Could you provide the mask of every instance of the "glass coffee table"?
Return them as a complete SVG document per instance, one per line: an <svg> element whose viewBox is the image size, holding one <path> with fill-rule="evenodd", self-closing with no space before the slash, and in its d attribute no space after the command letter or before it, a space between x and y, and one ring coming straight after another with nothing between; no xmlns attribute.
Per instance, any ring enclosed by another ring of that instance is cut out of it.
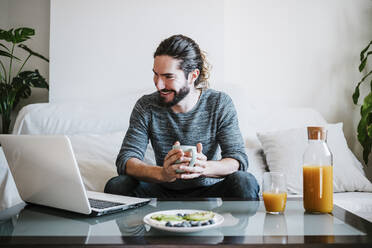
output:
<svg viewBox="0 0 372 248"><path fill-rule="evenodd" d="M293 199L288 201L284 215L267 215L262 201L223 200L219 198L209 198L207 199L167 200L153 199L149 205L115 214L99 217L90 217L61 210L35 205L20 205L0 212L0 246L17 246L31 244L35 246L41 245L56 246L68 245L72 247L81 247L86 245L118 247L124 245L145 246L143 245L158 246L169 245L186 246L235 245L260 246L272 247L277 245L292 244L296 246L317 247L325 245L348 247L354 245L361 247L372 247L372 223L365 220L337 206L334 207L333 214L310 214L304 213L301 199ZM187 209L210 210L224 216L224 221L220 226L213 229L190 233L177 233L164 231L153 228L143 222L143 217L152 212L173 209Z"/></svg>

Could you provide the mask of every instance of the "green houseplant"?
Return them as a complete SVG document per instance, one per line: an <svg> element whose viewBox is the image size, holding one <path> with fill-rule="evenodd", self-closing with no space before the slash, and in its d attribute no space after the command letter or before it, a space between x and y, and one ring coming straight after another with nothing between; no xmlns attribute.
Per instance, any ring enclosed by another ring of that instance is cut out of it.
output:
<svg viewBox="0 0 372 248"><path fill-rule="evenodd" d="M368 95L364 98L363 103L360 110L361 118L357 130L358 134L357 136L359 141L363 148L363 159L366 165L368 165L368 157L371 152L372 144L372 79L370 82L370 91ZM360 55L360 59L359 72L366 72L362 78L358 83L355 89L354 93L352 97L354 104L357 104L360 94L359 88L361 84L369 79L371 74L372 74L372 70L368 70L366 66L368 57L372 54L371 48L372 42L371 40L368 45L361 51Z"/></svg>
<svg viewBox="0 0 372 248"><path fill-rule="evenodd" d="M33 87L49 89L49 86L45 78L41 76L38 70L30 71L23 71L23 68L32 56L35 56L48 62L50 61L43 56L33 51L22 43L35 35L34 29L23 27L20 28L7 30L0 29L0 113L2 117L2 133L6 134L10 132L11 114L12 110L14 110L21 98L28 98L31 94L31 88ZM15 48L19 48L25 51L27 54L26 58L20 59L14 55ZM20 63L21 65L19 70L14 73L14 63Z"/></svg>

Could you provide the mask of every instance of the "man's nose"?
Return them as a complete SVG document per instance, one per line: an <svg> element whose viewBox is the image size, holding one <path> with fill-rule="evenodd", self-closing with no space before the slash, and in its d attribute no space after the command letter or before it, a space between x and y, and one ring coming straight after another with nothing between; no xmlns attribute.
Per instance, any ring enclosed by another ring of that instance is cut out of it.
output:
<svg viewBox="0 0 372 248"><path fill-rule="evenodd" d="M159 77L155 82L155 84L159 91L160 90L165 88L165 86L164 81Z"/></svg>

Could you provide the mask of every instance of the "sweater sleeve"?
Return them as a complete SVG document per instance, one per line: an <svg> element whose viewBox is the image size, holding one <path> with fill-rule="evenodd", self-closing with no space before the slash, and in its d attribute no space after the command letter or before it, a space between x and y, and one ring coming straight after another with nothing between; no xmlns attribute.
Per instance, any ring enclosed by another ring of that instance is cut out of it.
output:
<svg viewBox="0 0 372 248"><path fill-rule="evenodd" d="M221 97L218 106L217 123L218 121L217 136L217 140L221 148L221 154L222 158L232 158L237 160L240 163L239 170L246 171L248 167L248 158L245 152L244 142L240 130L237 115L234 105L231 98L225 93L221 93Z"/></svg>
<svg viewBox="0 0 372 248"><path fill-rule="evenodd" d="M123 175L127 172L125 169L127 161L131 158L137 158L143 160L149 140L148 129L150 114L150 112L146 111L143 102L142 104L140 98L135 105L132 111L130 119L129 127L124 138L120 151L116 160L117 171L119 175Z"/></svg>

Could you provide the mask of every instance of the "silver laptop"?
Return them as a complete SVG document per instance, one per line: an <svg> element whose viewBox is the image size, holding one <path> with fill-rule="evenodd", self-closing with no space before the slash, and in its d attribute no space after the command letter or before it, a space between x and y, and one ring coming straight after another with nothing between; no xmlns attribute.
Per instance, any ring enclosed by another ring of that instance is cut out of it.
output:
<svg viewBox="0 0 372 248"><path fill-rule="evenodd" d="M115 195L100 192L86 191L81 176L69 138L61 135L57 136L31 135L0 135L0 142L21 198L26 202L67 210L88 215L96 216L137 207L149 203L150 199L139 198Z"/></svg>

